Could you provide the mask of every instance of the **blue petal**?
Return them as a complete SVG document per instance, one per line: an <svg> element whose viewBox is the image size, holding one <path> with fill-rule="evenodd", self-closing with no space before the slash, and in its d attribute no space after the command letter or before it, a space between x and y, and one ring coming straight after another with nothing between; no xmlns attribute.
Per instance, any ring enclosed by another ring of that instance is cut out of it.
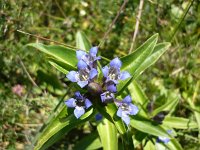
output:
<svg viewBox="0 0 200 150"><path fill-rule="evenodd" d="M108 66L106 66L102 68L102 70L104 77L107 77L109 72L109 70Z"/></svg>
<svg viewBox="0 0 200 150"><path fill-rule="evenodd" d="M102 58L99 56L94 59L96 60L100 60Z"/></svg>
<svg viewBox="0 0 200 150"><path fill-rule="evenodd" d="M78 60L81 60L83 56L87 54L85 51L79 50L77 51L76 52L76 56Z"/></svg>
<svg viewBox="0 0 200 150"><path fill-rule="evenodd" d="M121 107L119 107L117 112L117 116L122 117L122 111Z"/></svg>
<svg viewBox="0 0 200 150"><path fill-rule="evenodd" d="M90 100L88 99L86 99L85 102L86 109L90 107L92 104Z"/></svg>
<svg viewBox="0 0 200 150"><path fill-rule="evenodd" d="M74 93L75 97L78 99L83 99L83 97L79 91L78 91Z"/></svg>
<svg viewBox="0 0 200 150"><path fill-rule="evenodd" d="M107 90L111 92L116 93L117 92L117 88L115 84L109 84L111 85L107 85Z"/></svg>
<svg viewBox="0 0 200 150"><path fill-rule="evenodd" d="M138 107L132 104L129 104L129 108L130 110L129 111L130 115L136 115L137 114L139 110Z"/></svg>
<svg viewBox="0 0 200 150"><path fill-rule="evenodd" d="M115 58L110 62L110 66L112 67L121 68L122 64L121 60L117 57Z"/></svg>
<svg viewBox="0 0 200 150"><path fill-rule="evenodd" d="M65 103L67 106L68 107L75 107L76 105L76 99L72 98L71 98L67 100L66 99Z"/></svg>
<svg viewBox="0 0 200 150"><path fill-rule="evenodd" d="M101 101L104 102L106 100L106 96L103 92L100 96L101 97Z"/></svg>
<svg viewBox="0 0 200 150"><path fill-rule="evenodd" d="M170 139L165 137L158 137L158 141L157 139L158 142L162 142L166 144L170 141Z"/></svg>
<svg viewBox="0 0 200 150"><path fill-rule="evenodd" d="M122 73L121 71L120 78L122 80L124 80L132 76L128 73L130 72L124 71Z"/></svg>
<svg viewBox="0 0 200 150"><path fill-rule="evenodd" d="M122 118L121 116L122 119L126 124L128 126L130 122L130 118L127 114L122 112Z"/></svg>
<svg viewBox="0 0 200 150"><path fill-rule="evenodd" d="M114 98L114 94L108 91L105 92L100 95L102 102L112 102Z"/></svg>
<svg viewBox="0 0 200 150"><path fill-rule="evenodd" d="M85 113L85 111L83 107L76 106L74 110L74 115L75 115L77 119Z"/></svg>
<svg viewBox="0 0 200 150"><path fill-rule="evenodd" d="M113 82L114 84L118 84L118 81L116 80L110 80L109 78L105 81L108 82Z"/></svg>
<svg viewBox="0 0 200 150"><path fill-rule="evenodd" d="M122 102L127 103L131 103L132 101L132 99L130 95L126 96L122 101Z"/></svg>
<svg viewBox="0 0 200 150"><path fill-rule="evenodd" d="M87 68L87 64L82 60L80 60L77 65L78 69L83 69Z"/></svg>
<svg viewBox="0 0 200 150"><path fill-rule="evenodd" d="M164 138L166 139L162 141L166 144L171 140L169 138Z"/></svg>
<svg viewBox="0 0 200 150"><path fill-rule="evenodd" d="M103 116L99 113L95 116L96 121L98 121L102 120Z"/></svg>
<svg viewBox="0 0 200 150"><path fill-rule="evenodd" d="M172 134L172 130L167 130L168 135L169 134Z"/></svg>
<svg viewBox="0 0 200 150"><path fill-rule="evenodd" d="M88 81L78 81L77 83L81 88L85 87L88 83Z"/></svg>
<svg viewBox="0 0 200 150"><path fill-rule="evenodd" d="M96 47L92 47L90 50L90 55L94 57L96 56L98 49L97 45Z"/></svg>
<svg viewBox="0 0 200 150"><path fill-rule="evenodd" d="M67 75L66 77L72 82L77 82L78 80L78 72L74 71L70 71Z"/></svg>
<svg viewBox="0 0 200 150"><path fill-rule="evenodd" d="M96 69L92 68L90 71L90 76L89 74L90 78L91 79L92 79L98 75L98 71Z"/></svg>

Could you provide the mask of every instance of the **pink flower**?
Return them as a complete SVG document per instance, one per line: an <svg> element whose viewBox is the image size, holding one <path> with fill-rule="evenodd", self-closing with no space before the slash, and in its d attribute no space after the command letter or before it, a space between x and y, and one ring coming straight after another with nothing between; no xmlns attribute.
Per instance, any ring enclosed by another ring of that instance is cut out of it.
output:
<svg viewBox="0 0 200 150"><path fill-rule="evenodd" d="M23 96L22 95L24 92L24 87L22 85L18 84L12 87L12 92L17 95L19 96Z"/></svg>

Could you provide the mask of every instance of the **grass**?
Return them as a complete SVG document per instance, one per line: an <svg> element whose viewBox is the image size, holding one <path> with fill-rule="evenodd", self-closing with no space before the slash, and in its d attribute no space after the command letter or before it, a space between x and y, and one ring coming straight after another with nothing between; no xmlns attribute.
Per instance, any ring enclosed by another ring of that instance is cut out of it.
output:
<svg viewBox="0 0 200 150"><path fill-rule="evenodd" d="M15 30L21 30L69 45L75 46L75 33L79 30L83 30L95 46L101 42L103 36L123 1L83 1L63 1L59 0L55 1L42 1L38 2L21 0L17 2L4 0L0 2L0 21L0 39L1 43L0 48L0 70L0 87L1 133L0 146L4 149L29 149L35 136L39 129L49 116L61 97L65 94L67 85L64 74L60 73L52 67L45 61L44 56L37 51L25 47L26 44L38 41L49 44L50 42L22 34ZM155 105L159 106L169 97L177 96L180 101L174 112L175 115L196 120L200 127L199 116L200 102L199 86L200 58L199 50L200 44L199 37L200 39L200 19L198 14L200 14L199 3L196 1L164 1L153 2L149 1L145 2L144 5L140 22L139 32L136 38L135 47L139 46L146 39L158 31L160 36L159 41L171 41L172 45L169 51L163 55L159 61L145 72L138 80L150 100L155 101ZM132 37L135 27L136 18L139 1L130 0L125 9L120 15L107 39L100 49L102 55L110 58L127 55L131 45ZM199 146L199 130L178 130L179 135L178 138L184 149L197 149ZM12 87L19 84L25 88L21 97L12 92ZM50 148L55 150L58 146L62 149L73 146L63 140ZM39 87L34 86L20 63L18 56L20 57L31 78ZM46 80L49 76L55 80L58 86L48 80ZM80 133L84 132L82 125L79 129L72 132ZM78 140L80 138L71 133L66 138L73 137ZM72 144L78 141L72 140Z"/></svg>

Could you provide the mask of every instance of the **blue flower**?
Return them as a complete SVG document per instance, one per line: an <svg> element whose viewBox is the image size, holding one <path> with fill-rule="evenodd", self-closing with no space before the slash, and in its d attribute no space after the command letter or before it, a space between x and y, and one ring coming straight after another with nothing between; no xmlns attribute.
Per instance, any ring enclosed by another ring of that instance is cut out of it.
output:
<svg viewBox="0 0 200 150"><path fill-rule="evenodd" d="M76 56L79 61L81 60L85 62L90 68L97 68L97 64L96 61L102 58L100 57L98 57L96 56L98 51L98 47L92 47L90 50L89 54L84 51L80 50L76 51Z"/></svg>
<svg viewBox="0 0 200 150"><path fill-rule="evenodd" d="M96 122L97 121L98 121L102 120L103 116L99 113L95 115Z"/></svg>
<svg viewBox="0 0 200 150"><path fill-rule="evenodd" d="M85 109L88 109L92 104L90 100L81 95L79 91L75 92L75 98L71 98L65 101L65 104L68 106L66 107L75 108L74 110L74 114L76 118L78 118L82 116L85 112Z"/></svg>
<svg viewBox="0 0 200 150"><path fill-rule="evenodd" d="M103 76L104 76L107 90L109 90L111 92L117 92L116 85L117 83L118 85L118 80L124 80L130 77L130 74L126 71L121 72L120 69L122 65L122 63L119 58L117 58L113 59L110 63L110 66L106 66L102 68Z"/></svg>
<svg viewBox="0 0 200 150"><path fill-rule="evenodd" d="M129 125L130 121L130 119L129 115L136 115L138 112L138 107L134 105L130 102L132 102L131 96L130 98L130 95L126 96L121 102L117 101L116 103L118 107L117 116L121 117L122 119L126 124L127 125Z"/></svg>
<svg viewBox="0 0 200 150"><path fill-rule="evenodd" d="M107 91L105 92L100 95L101 99L101 101L106 103L109 102L113 102L114 100L114 94L109 91Z"/></svg>
<svg viewBox="0 0 200 150"><path fill-rule="evenodd" d="M157 142L162 142L162 143L166 144L171 140L169 138L165 137L160 137L160 135L157 139ZM167 130L168 135L169 134L172 134L172 130Z"/></svg>
<svg viewBox="0 0 200 150"><path fill-rule="evenodd" d="M86 86L89 82L93 81L94 78L98 75L98 71L94 68L89 69L88 70L87 65L84 61L80 60L78 63L78 71L70 71L67 75L66 77L72 82L77 82L78 85L82 88Z"/></svg>

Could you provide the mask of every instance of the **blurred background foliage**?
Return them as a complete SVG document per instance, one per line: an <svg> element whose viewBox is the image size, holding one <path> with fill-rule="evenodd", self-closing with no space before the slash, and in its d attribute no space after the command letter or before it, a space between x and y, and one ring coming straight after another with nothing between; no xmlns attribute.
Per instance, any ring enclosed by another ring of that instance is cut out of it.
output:
<svg viewBox="0 0 200 150"><path fill-rule="evenodd" d="M110 23L111 23L123 1L119 0L102 1L60 0L2 0L0 2L0 102L1 120L0 147L3 149L29 149L35 136L39 129L49 116L61 97L66 93L66 88L68 84L65 78L65 74L60 73L55 69L44 59L44 55L33 49L26 47L26 44L33 42L42 42L46 44L52 44L52 42L38 39L34 37L23 34L16 30L20 30L70 45L75 46L75 35L78 30L84 31L94 45L98 45L102 39ZM160 41L167 41L173 43L169 51L163 55L157 63L137 79L150 100L155 101L155 107L163 104L170 97L178 96L180 100L178 106L174 112L177 116L188 118L194 118L194 112L200 110L200 96L199 92L200 80L200 14L200 5L199 0L194 0L188 12L186 10L191 1L187 0L150 0L145 2L140 20L140 26L134 49L140 45L150 36L158 32ZM122 56L127 55L131 45L139 4L139 0L129 0L124 11L120 15L117 21L103 46L100 49L100 53L104 56L111 59L116 56ZM83 134L87 133L88 127L80 126L81 127L72 131L58 143L54 144L50 149L72 149L74 145ZM184 149L197 150L200 146L198 142L198 131L189 131L185 130L186 134L180 130L179 140ZM195 110L187 100L191 100L192 104L196 106ZM181 20L185 12L186 14L184 21Z"/></svg>

